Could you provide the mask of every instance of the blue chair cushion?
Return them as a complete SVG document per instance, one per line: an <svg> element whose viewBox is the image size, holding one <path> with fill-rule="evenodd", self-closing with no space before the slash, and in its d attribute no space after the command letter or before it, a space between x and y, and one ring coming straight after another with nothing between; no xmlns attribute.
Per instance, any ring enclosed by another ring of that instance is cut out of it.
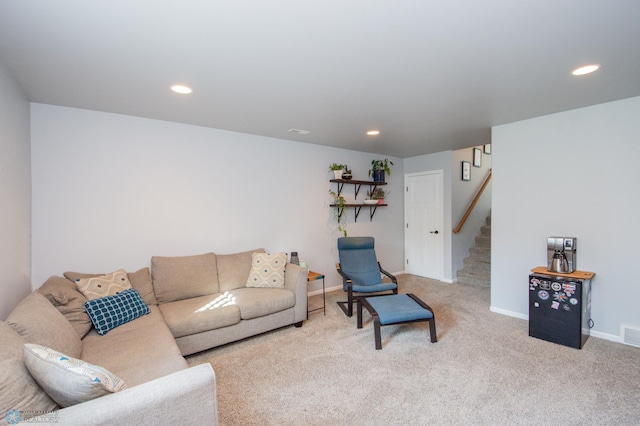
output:
<svg viewBox="0 0 640 426"><path fill-rule="evenodd" d="M392 283L382 283L379 267L374 248L374 237L349 237L338 239L338 247L341 270L352 279L353 292L377 292L395 289L396 285ZM343 287L346 292L347 290L346 282L343 282Z"/></svg>
<svg viewBox="0 0 640 426"><path fill-rule="evenodd" d="M352 292L365 293L380 292L392 290L396 289L397 285L392 282L387 283L381 283L373 285L366 285L364 286L356 284L352 285Z"/></svg>
<svg viewBox="0 0 640 426"><path fill-rule="evenodd" d="M380 324L386 325L422 319L429 319L433 318L433 314L429 310L425 309L406 294L399 294L395 295L391 295L375 297L370 297L365 299L377 313L380 320Z"/></svg>

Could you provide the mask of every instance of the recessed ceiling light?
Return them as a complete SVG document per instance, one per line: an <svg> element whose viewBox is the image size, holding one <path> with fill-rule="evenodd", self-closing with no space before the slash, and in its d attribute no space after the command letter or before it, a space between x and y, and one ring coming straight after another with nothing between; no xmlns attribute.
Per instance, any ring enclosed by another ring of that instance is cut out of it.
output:
<svg viewBox="0 0 640 426"><path fill-rule="evenodd" d="M575 69L572 73L572 75L577 76L588 74L593 72L599 69L601 65L595 64L590 64L592 65L588 65Z"/></svg>
<svg viewBox="0 0 640 426"><path fill-rule="evenodd" d="M182 85L172 85L171 88L171 90L177 93L182 94L188 94L192 93L192 89L186 86Z"/></svg>
<svg viewBox="0 0 640 426"><path fill-rule="evenodd" d="M369 136L376 136L380 134L380 131L376 130L371 130L366 132L366 134Z"/></svg>

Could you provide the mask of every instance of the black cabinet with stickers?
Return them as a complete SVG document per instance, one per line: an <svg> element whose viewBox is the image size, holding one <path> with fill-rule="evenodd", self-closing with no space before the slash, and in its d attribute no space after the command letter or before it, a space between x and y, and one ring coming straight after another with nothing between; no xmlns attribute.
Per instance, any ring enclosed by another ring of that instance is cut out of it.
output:
<svg viewBox="0 0 640 426"><path fill-rule="evenodd" d="M593 325L590 315L591 299L591 277L595 274L579 271L569 274L559 274L548 272L544 269L545 274L540 272L541 268L535 268L529 278L529 335L541 339L580 350L590 335L590 329Z"/></svg>

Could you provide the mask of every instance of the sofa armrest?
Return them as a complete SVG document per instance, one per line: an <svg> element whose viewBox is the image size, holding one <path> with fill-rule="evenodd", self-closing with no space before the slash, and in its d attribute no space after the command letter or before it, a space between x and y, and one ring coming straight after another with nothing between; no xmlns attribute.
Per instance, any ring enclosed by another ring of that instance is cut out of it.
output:
<svg viewBox="0 0 640 426"><path fill-rule="evenodd" d="M215 374L209 363L195 366L128 389L63 409L47 416L43 416L43 420L50 422L53 417L57 423L67 425L147 425L172 424L197 424L218 425L218 419ZM29 420L40 423L37 418Z"/></svg>
<svg viewBox="0 0 640 426"><path fill-rule="evenodd" d="M295 264L287 263L285 270L285 288L294 291L295 295L295 323L301 322L307 318L307 304L308 282L308 269Z"/></svg>

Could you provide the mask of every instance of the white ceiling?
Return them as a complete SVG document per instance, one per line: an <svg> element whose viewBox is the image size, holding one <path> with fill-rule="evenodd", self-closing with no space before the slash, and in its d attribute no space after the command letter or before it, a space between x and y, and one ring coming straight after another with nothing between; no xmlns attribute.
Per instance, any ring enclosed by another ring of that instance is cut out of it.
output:
<svg viewBox="0 0 640 426"><path fill-rule="evenodd" d="M490 143L490 127L542 115L640 95L640 0L169 0L0 0L0 60L14 75L31 101L153 118L393 156L406 157ZM598 73L574 78L570 73L574 67L594 62L603 65ZM173 83L184 83L194 88L191 96L177 95L168 90ZM379 137L367 137L365 131L374 128L383 132ZM292 128L312 131L308 136L286 132Z"/></svg>

